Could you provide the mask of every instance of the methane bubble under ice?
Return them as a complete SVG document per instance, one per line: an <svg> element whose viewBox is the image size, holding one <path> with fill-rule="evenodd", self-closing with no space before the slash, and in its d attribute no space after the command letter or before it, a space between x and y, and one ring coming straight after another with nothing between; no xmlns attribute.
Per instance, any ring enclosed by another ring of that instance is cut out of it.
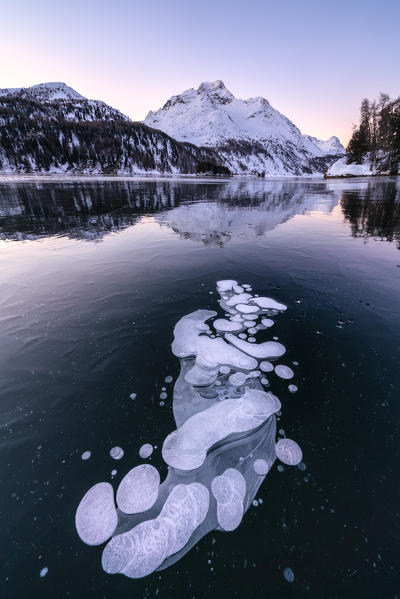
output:
<svg viewBox="0 0 400 599"><path fill-rule="evenodd" d="M140 447L139 452L140 457L145 459L149 457L150 457L153 452L153 447L151 444L147 443Z"/></svg>
<svg viewBox="0 0 400 599"><path fill-rule="evenodd" d="M283 355L286 351L285 347L281 344L273 341L269 341L262 343L257 344L253 343L249 343L246 341L239 339L233 334L227 333L225 336L226 340L234 345L239 349L244 352L254 357L258 358L275 357L279 357Z"/></svg>
<svg viewBox="0 0 400 599"><path fill-rule="evenodd" d="M280 364L276 366L275 367L275 372L280 378L285 379L289 379L293 378L294 374L293 370L289 367L285 365Z"/></svg>
<svg viewBox="0 0 400 599"><path fill-rule="evenodd" d="M123 457L124 453L123 449L121 447L115 446L109 452L111 457L116 460L120 460Z"/></svg>
<svg viewBox="0 0 400 599"><path fill-rule="evenodd" d="M246 483L242 474L237 470L229 467L223 474L214 478L211 483L212 492L217 502L217 517L218 523L223 530L228 531L235 530L239 525L243 517L243 503L246 492Z"/></svg>
<svg viewBox="0 0 400 599"><path fill-rule="evenodd" d="M288 438L284 438L279 440L276 445L276 454L279 460L283 463L287 465L295 466L299 464L302 460L302 451L299 445L294 441Z"/></svg>
<svg viewBox="0 0 400 599"><path fill-rule="evenodd" d="M200 483L193 483L188 485L179 484L174 487L168 497L158 517L154 519L142 522L127 532L114 537L104 549L102 557L102 567L108 573L115 573L120 572L131 578L141 578L156 570L169 556L179 551L186 545L196 528L202 523L206 516L209 508L209 490Z"/></svg>
<svg viewBox="0 0 400 599"><path fill-rule="evenodd" d="M153 506L157 499L159 491L160 481L160 475L156 468L148 464L143 464L131 469L122 480L118 488L116 497L118 506L121 511L127 514L133 514L145 512Z"/></svg>
<svg viewBox="0 0 400 599"><path fill-rule="evenodd" d="M270 372L274 370L274 368L273 364L268 361L262 361L259 366L260 366L260 369L264 372Z"/></svg>
<svg viewBox="0 0 400 599"><path fill-rule="evenodd" d="M259 426L268 419L271 415L280 410L281 404L277 397L264 391L246 388L243 396L236 398L230 398L215 404L209 408L190 417L184 424L165 439L162 450L162 455L167 465L183 470L191 470L202 465L210 448L233 433L242 433L253 429Z"/></svg>
<svg viewBox="0 0 400 599"><path fill-rule="evenodd" d="M240 331L243 327L241 323L240 322L236 322L224 319L218 319L213 322L213 324L214 328L218 331L224 331L222 332L231 331Z"/></svg>
<svg viewBox="0 0 400 599"><path fill-rule="evenodd" d="M260 458L255 460L253 464L253 468L257 475L264 476L268 473L269 470L268 463L263 459Z"/></svg>
<svg viewBox="0 0 400 599"><path fill-rule="evenodd" d="M76 527L78 534L82 541L88 545L99 545L105 542L113 533L117 525L118 519L114 503L114 494L113 489L110 483L102 482L95 485L89 489L82 499L76 511L75 520Z"/></svg>
<svg viewBox="0 0 400 599"><path fill-rule="evenodd" d="M251 301L261 308L271 310L281 311L285 311L287 309L287 305L281 304L277 302L271 298L263 297L254 297Z"/></svg>

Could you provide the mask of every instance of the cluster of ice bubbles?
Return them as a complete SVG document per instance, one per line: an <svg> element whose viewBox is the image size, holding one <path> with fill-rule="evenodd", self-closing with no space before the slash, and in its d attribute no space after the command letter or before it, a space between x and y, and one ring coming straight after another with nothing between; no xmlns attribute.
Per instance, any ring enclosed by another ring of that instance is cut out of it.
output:
<svg viewBox="0 0 400 599"><path fill-rule="evenodd" d="M287 350L280 342L268 340L257 343L254 336L263 331L267 332L276 323L273 319L286 310L286 306L270 298L252 295L250 284L240 285L231 279L217 282L219 303L225 314L224 319L211 310L198 310L183 317L175 326L172 352L180 359L181 371L174 385L173 411L177 429L166 437L162 447L162 456L168 467L167 478L161 483L158 469L147 463L132 468L120 482L114 500L114 490L109 482L100 482L89 489L78 506L75 519L78 535L87 545L101 545L108 541L102 553L102 564L104 571L111 574L120 573L131 578L140 578L174 564L211 530L232 531L239 526L246 511L254 502L255 495L277 457L285 464L296 465L302 461L302 451L296 442L285 437L276 442L276 413L281 411L281 402L271 391L265 373L275 374L282 379L290 379L295 375L289 366L277 362ZM153 446L145 443L138 452L144 460L152 455ZM123 451L116 446L110 452L113 459L122 459Z"/></svg>

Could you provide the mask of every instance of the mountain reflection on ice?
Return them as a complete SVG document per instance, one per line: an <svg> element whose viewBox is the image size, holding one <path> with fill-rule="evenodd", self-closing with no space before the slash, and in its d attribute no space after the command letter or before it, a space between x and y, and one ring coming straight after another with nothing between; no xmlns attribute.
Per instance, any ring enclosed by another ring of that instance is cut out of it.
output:
<svg viewBox="0 0 400 599"><path fill-rule="evenodd" d="M161 485L158 470L148 463L132 468L121 481L116 494L118 509L116 509L111 484L104 482L95 484L84 496L76 511L76 526L79 536L87 545L100 545L112 537L104 549L102 557L103 570L111 574L120 573L130 578L142 578L179 560L205 535L212 530L231 531L239 526L245 513L252 503L259 488L278 456L287 465L298 465L302 460L301 448L291 439L281 438L276 445L276 413L280 413L281 402L270 390L270 384L258 366L285 353L285 346L272 340L236 348L233 341L247 343L232 334L224 336L219 326L212 326L217 313L209 310L198 310L180 319L174 329L173 353L181 360L181 371L174 385L173 408L177 429L167 436L163 444L162 455L168 466L168 475ZM234 322L243 336L251 329L253 335L265 336L269 327L263 324L264 315L278 317L287 307L270 298L252 296L248 283L245 290L234 279L217 282L220 306L226 313L227 323ZM241 313L240 306L247 307L254 317L249 323ZM281 376L278 371L284 365L276 365L276 375Z"/></svg>
<svg viewBox="0 0 400 599"><path fill-rule="evenodd" d="M351 223L354 236L375 236L400 239L400 193L397 181L388 179L379 183L366 180L272 180L238 179L205 182L199 180L138 181L108 178L84 180L63 178L47 179L15 177L13 183L0 181L0 239L38 239L51 235L65 235L71 238L100 242L107 234L120 231L139 222L141 218L154 214L156 222L170 228L182 237L214 245L223 245L233 238L253 239L262 237L267 232L296 215L316 211L328 214L340 202L346 220Z"/></svg>

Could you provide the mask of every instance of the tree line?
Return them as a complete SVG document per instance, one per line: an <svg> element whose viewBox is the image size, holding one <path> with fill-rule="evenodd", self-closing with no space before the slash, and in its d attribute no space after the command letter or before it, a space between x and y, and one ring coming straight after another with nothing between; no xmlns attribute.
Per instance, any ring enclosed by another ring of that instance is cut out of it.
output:
<svg viewBox="0 0 400 599"><path fill-rule="evenodd" d="M393 99L387 94L381 93L378 100L371 101L366 98L362 99L360 110L360 125L354 127L353 134L347 147L348 163L354 163L361 164L365 158L378 165L381 171L386 171L393 175L398 173L400 162L400 98Z"/></svg>

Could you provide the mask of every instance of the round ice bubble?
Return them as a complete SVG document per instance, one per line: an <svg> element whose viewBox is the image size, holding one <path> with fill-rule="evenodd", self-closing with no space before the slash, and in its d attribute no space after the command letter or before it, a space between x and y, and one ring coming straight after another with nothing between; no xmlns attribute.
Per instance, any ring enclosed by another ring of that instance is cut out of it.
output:
<svg viewBox="0 0 400 599"><path fill-rule="evenodd" d="M140 447L139 452L140 457L145 459L146 458L150 457L153 452L153 447L151 444L147 443Z"/></svg>
<svg viewBox="0 0 400 599"><path fill-rule="evenodd" d="M270 372L274 370L274 368L273 364L268 361L262 361L259 366L260 366L260 369L264 372Z"/></svg>
<svg viewBox="0 0 400 599"><path fill-rule="evenodd" d="M265 476L268 472L269 470L268 463L263 459L259 458L254 461L253 466L255 473L261 476Z"/></svg>
<svg viewBox="0 0 400 599"><path fill-rule="evenodd" d="M261 320L261 324L266 327L269 328L273 326L274 325L274 321L272 319L264 318Z"/></svg>
<svg viewBox="0 0 400 599"><path fill-rule="evenodd" d="M81 458L81 459L85 461L89 459L91 457L91 453L90 451L86 451L82 453Z"/></svg>
<svg viewBox="0 0 400 599"><path fill-rule="evenodd" d="M294 374L293 370L289 367L285 365L280 364L276 366L275 367L275 372L280 378L285 379L289 379L293 378Z"/></svg>
<svg viewBox="0 0 400 599"><path fill-rule="evenodd" d="M127 514L141 513L150 509L154 504L158 497L160 482L160 475L156 468L148 464L143 464L130 470L122 480L118 488L116 497L118 506L120 510Z"/></svg>
<svg viewBox="0 0 400 599"><path fill-rule="evenodd" d="M251 306L247 304L238 304L237 303L236 308L240 313L247 314L258 312L258 307L253 305Z"/></svg>
<svg viewBox="0 0 400 599"><path fill-rule="evenodd" d="M294 441L288 438L284 438L279 440L276 445L276 454L279 460L283 463L287 465L295 466L299 464L302 460L302 451L299 445Z"/></svg>
<svg viewBox="0 0 400 599"><path fill-rule="evenodd" d="M130 393L130 399L134 400L135 398L136 400L137 395L136 393L132 393L131 395Z"/></svg>
<svg viewBox="0 0 400 599"><path fill-rule="evenodd" d="M109 452L111 457L116 460L120 460L123 457L124 453L123 449L121 447L115 446Z"/></svg>
<svg viewBox="0 0 400 599"><path fill-rule="evenodd" d="M247 375L241 372L236 372L230 376L229 379L230 384L234 386L238 386L238 387L243 385L247 379Z"/></svg>
<svg viewBox="0 0 400 599"><path fill-rule="evenodd" d="M165 382L169 384L170 383L172 382L173 378L172 376L166 376L164 380Z"/></svg>
<svg viewBox="0 0 400 599"><path fill-rule="evenodd" d="M229 374L231 372L231 368L227 366L224 365L219 368L219 372L222 374Z"/></svg>
<svg viewBox="0 0 400 599"><path fill-rule="evenodd" d="M290 393L296 393L298 391L298 387L295 385L294 384L290 384L289 386L288 384L288 389Z"/></svg>

